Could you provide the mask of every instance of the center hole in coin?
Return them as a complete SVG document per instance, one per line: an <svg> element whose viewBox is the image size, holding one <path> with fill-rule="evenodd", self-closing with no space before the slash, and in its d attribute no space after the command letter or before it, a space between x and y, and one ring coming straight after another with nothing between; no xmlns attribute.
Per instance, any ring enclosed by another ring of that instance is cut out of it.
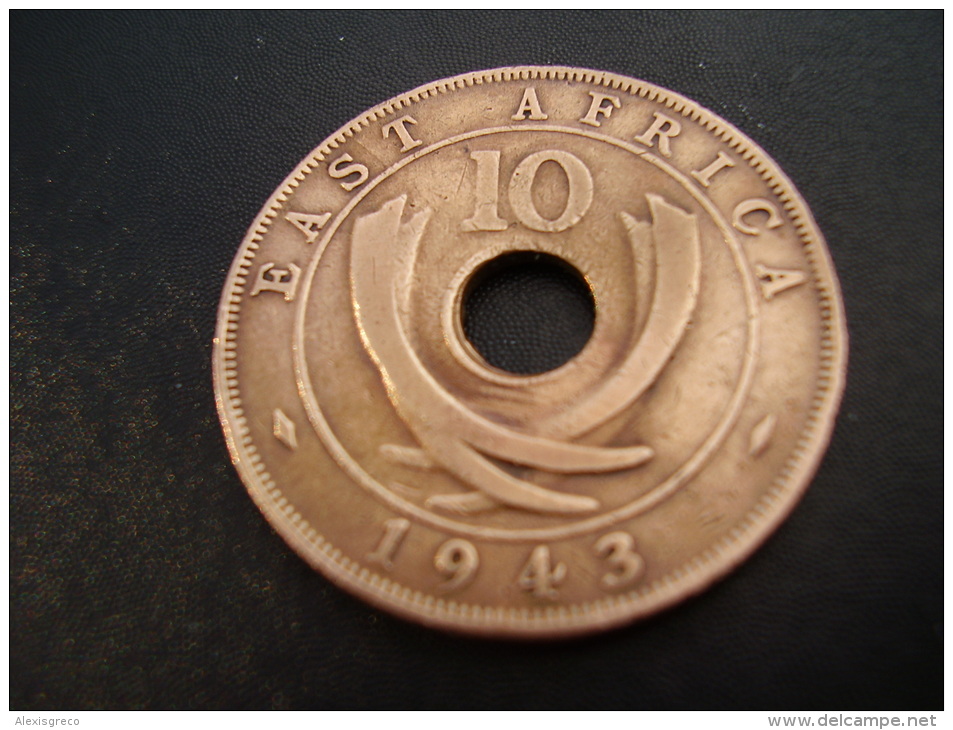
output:
<svg viewBox="0 0 953 730"><path fill-rule="evenodd" d="M528 375L550 371L564 364L581 351L591 336L595 320L595 304L591 289L579 271L562 259L545 253L523 251L504 254L487 262L476 270L466 286L462 300L462 323L464 334L474 348L490 366L515 374Z"/></svg>

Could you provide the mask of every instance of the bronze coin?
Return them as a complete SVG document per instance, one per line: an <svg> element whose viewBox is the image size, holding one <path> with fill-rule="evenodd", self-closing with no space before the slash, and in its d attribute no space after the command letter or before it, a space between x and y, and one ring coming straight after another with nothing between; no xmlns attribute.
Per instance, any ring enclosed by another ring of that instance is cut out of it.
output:
<svg viewBox="0 0 953 730"><path fill-rule="evenodd" d="M332 581L382 608L438 628L496 636L557 637L605 629L651 614L705 588L750 554L794 507L817 467L830 435L844 380L847 338L838 286L824 242L804 202L776 164L738 130L686 98L645 82L609 73L562 67L511 67L436 81L370 109L319 145L271 196L243 241L226 282L219 313L213 365L219 412L233 461L258 507L294 550ZM594 314L591 336L567 362L546 364L543 372L508 372L491 363L467 326L475 289L517 267L558 267L583 290Z"/></svg>

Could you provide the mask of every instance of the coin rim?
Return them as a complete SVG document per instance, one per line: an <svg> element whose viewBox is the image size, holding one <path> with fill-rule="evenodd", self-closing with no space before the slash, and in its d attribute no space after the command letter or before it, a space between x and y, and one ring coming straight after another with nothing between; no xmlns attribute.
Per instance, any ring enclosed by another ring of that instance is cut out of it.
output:
<svg viewBox="0 0 953 730"><path fill-rule="evenodd" d="M255 504L274 528L297 553L332 582L380 608L434 628L504 638L566 638L623 625L666 608L706 589L754 553L793 510L806 490L829 444L846 377L847 333L844 309L829 250L808 208L791 181L763 149L728 122L680 94L642 80L618 74L564 66L514 66L466 73L424 84L376 106L339 128L306 156L265 203L242 242L228 274L219 306L212 361L216 405L231 459ZM268 475L249 435L238 392L237 379L227 364L235 361L237 345L228 333L238 329L241 298L234 288L244 286L249 264L271 221L300 181L335 148L373 121L431 95L485 83L533 79L573 81L609 87L653 100L704 126L742 154L778 196L793 223L810 265L822 323L821 345L814 400L806 424L785 465L759 501L715 544L663 577L632 591L580 604L521 609L473 605L439 599L401 585L353 561L328 542L294 510Z"/></svg>

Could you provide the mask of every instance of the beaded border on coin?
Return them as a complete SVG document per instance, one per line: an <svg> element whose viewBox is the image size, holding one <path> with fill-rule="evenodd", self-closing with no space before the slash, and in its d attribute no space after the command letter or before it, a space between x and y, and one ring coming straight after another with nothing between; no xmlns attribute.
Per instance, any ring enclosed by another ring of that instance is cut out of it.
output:
<svg viewBox="0 0 953 730"><path fill-rule="evenodd" d="M563 67L513 67L464 74L425 85L380 104L338 130L308 155L269 199L246 236L228 274L219 311L213 355L213 375L218 410L232 460L260 511L297 552L331 581L386 610L436 628L492 636L537 638L573 636L615 627L656 612L705 589L753 553L794 508L816 470L830 438L846 375L847 332L836 277L825 245L811 214L789 180L760 148L723 120L682 96L646 82L610 73ZM661 578L627 592L583 604L547 606L530 609L473 605L439 598L406 587L343 555L298 514L269 474L252 441L243 410L236 373L236 341L242 293L260 241L297 185L339 146L376 120L426 98L486 82L551 79L586 83L664 104L666 108L705 127L741 156L769 185L794 225L809 264L823 324L816 392L806 427L783 468L759 502L729 532L695 558Z"/></svg>

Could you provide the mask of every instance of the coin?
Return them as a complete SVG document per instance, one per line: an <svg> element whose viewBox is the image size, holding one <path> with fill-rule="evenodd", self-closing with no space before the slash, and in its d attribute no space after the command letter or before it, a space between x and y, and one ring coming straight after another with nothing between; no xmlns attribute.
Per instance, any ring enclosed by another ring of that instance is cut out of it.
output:
<svg viewBox="0 0 953 730"><path fill-rule="evenodd" d="M562 67L511 67L438 80L370 109L319 145L283 182L254 221L229 272L219 312L213 367L219 413L233 461L255 503L292 548L330 580L374 605L433 627L493 636L558 637L611 628L663 609L705 588L753 552L789 513L813 476L830 436L845 376L846 332L838 287L825 244L804 202L774 162L737 129L686 98L645 82L610 73ZM518 267L539 279L557 269L590 309L591 326L563 359L507 370L476 334L477 296Z"/></svg>

